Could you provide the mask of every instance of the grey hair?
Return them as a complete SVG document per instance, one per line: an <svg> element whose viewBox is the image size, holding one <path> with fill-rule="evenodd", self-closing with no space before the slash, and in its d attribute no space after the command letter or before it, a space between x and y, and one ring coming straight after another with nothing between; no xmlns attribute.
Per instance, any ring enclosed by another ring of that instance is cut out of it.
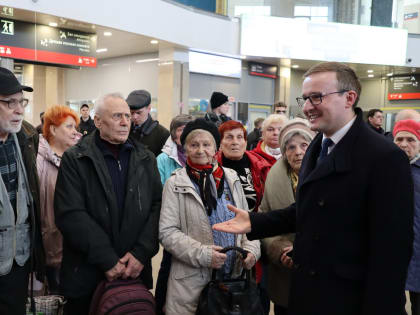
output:
<svg viewBox="0 0 420 315"><path fill-rule="evenodd" d="M102 114L104 110L105 101L109 98L112 98L121 99L125 101L125 99L122 94L123 93L117 92L112 92L114 93L109 93L102 96L98 99L95 101L94 110L95 116L96 116L100 117Z"/></svg>
<svg viewBox="0 0 420 315"><path fill-rule="evenodd" d="M194 129L196 130L192 130L187 136L185 140L184 148L185 152L186 147L192 139L194 139L197 135L202 133L208 135L212 140L212 142L214 146L215 151L217 151L217 147L216 142L213 136L209 131L202 129Z"/></svg>
<svg viewBox="0 0 420 315"><path fill-rule="evenodd" d="M285 156L286 149L288 145L290 140L295 136L300 136L304 138L309 143L312 141L313 137L311 137L309 133L303 130L297 129L293 130L292 130L285 135L281 142L281 151L284 158L286 159L286 154Z"/></svg>

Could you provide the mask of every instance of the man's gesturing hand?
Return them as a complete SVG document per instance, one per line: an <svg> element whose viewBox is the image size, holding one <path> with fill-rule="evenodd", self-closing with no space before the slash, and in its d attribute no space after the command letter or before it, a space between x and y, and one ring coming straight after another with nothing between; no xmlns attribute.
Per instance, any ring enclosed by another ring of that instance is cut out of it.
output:
<svg viewBox="0 0 420 315"><path fill-rule="evenodd" d="M231 205L227 205L229 210L235 213L235 218L224 222L213 225L213 229L218 231L230 233L239 234L247 233L251 232L251 224L249 215L248 211L242 210Z"/></svg>
<svg viewBox="0 0 420 315"><path fill-rule="evenodd" d="M117 279L121 277L123 274L126 268L125 265L118 261L116 265L112 268L104 273L108 281L112 281Z"/></svg>
<svg viewBox="0 0 420 315"><path fill-rule="evenodd" d="M128 252L118 261L121 263L125 265L126 267L122 276L123 279L131 278L136 279L140 274L144 267L144 265L138 260L129 252Z"/></svg>

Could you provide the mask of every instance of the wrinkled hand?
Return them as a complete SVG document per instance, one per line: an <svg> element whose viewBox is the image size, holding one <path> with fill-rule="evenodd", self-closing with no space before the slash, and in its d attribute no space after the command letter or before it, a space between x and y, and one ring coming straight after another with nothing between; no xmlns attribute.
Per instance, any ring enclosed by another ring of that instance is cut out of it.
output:
<svg viewBox="0 0 420 315"><path fill-rule="evenodd" d="M286 267L290 269L293 267L293 259L286 255L287 253L293 250L293 246L287 246L289 247L285 247L280 259L282 264Z"/></svg>
<svg viewBox="0 0 420 315"><path fill-rule="evenodd" d="M121 263L125 265L126 267L124 273L122 274L122 278L125 279L129 278L136 279L140 274L144 267L144 265L138 260L129 252L128 252L118 261Z"/></svg>
<svg viewBox="0 0 420 315"><path fill-rule="evenodd" d="M245 260L243 260L243 265L245 269L249 270L255 265L256 261L255 256L251 253L249 251Z"/></svg>
<svg viewBox="0 0 420 315"><path fill-rule="evenodd" d="M212 250L212 255L211 264L211 268L216 269L220 269L223 265L227 257L228 256L224 253L220 253L220 249L221 251L223 248L219 246L213 245L211 246Z"/></svg>
<svg viewBox="0 0 420 315"><path fill-rule="evenodd" d="M249 215L248 211L242 210L231 205L227 205L229 210L235 213L235 218L224 222L213 225L213 229L218 231L237 234L242 234L251 232L251 224Z"/></svg>
<svg viewBox="0 0 420 315"><path fill-rule="evenodd" d="M118 261L116 265L112 268L104 273L108 281L112 281L117 279L121 277L123 274L125 270L125 265Z"/></svg>

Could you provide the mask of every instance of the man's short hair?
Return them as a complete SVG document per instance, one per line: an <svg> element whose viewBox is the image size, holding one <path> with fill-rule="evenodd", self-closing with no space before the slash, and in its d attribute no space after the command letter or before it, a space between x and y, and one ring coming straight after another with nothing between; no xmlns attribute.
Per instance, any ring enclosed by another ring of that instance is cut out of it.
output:
<svg viewBox="0 0 420 315"><path fill-rule="evenodd" d="M89 110L89 105L87 104L83 104L82 106L81 104L80 110L81 110L85 107L87 107Z"/></svg>
<svg viewBox="0 0 420 315"><path fill-rule="evenodd" d="M265 119L261 117L260 117L256 119L255 119L254 123L254 127L256 128L263 123Z"/></svg>
<svg viewBox="0 0 420 315"><path fill-rule="evenodd" d="M111 98L121 99L125 101L125 99L122 94L118 92L113 92L115 93L109 93L102 96L96 101L94 107L94 111L96 116L100 116L101 115L103 111L103 107L105 103L106 99Z"/></svg>
<svg viewBox="0 0 420 315"><path fill-rule="evenodd" d="M282 107L287 108L287 106L284 102L280 101L281 102L276 103L273 105L274 109L277 107Z"/></svg>
<svg viewBox="0 0 420 315"><path fill-rule="evenodd" d="M361 93L362 89L361 84L356 74L353 69L346 65L338 62L324 62L316 65L310 68L303 76L304 79L316 73L331 72L335 72L337 80L337 90L352 90L357 93L357 97L353 105L353 109L357 106Z"/></svg>
<svg viewBox="0 0 420 315"><path fill-rule="evenodd" d="M379 109L373 109L369 110L369 111L367 115L368 119L369 118L375 117L373 116L378 112L383 113L383 111Z"/></svg>

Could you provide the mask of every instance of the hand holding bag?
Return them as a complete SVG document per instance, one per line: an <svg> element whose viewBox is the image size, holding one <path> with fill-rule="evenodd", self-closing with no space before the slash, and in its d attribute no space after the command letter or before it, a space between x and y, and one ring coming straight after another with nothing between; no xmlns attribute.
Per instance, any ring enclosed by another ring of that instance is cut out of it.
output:
<svg viewBox="0 0 420 315"><path fill-rule="evenodd" d="M212 272L212 279L206 286L200 294L196 315L263 315L264 313L259 296L259 290L255 281L251 279L251 274L250 270L246 270L239 279L228 279L220 280L216 279L217 270L213 269ZM242 248L236 247L227 247L219 252L225 253L231 250L234 250L240 253L244 260L247 256L248 252Z"/></svg>

